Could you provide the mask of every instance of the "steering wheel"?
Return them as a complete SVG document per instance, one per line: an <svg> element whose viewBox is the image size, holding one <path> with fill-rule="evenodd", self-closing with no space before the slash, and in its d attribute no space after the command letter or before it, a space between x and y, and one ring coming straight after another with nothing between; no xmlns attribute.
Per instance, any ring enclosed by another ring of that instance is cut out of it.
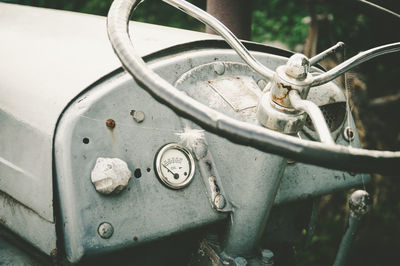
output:
<svg viewBox="0 0 400 266"><path fill-rule="evenodd" d="M199 102L180 91L151 70L133 48L129 34L128 24L130 15L142 0L115 0L110 9L107 20L108 35L113 48L123 66L132 76L139 83L155 98L168 106L180 115L191 120L205 129L236 143L250 146L262 151L279 155L298 161L334 169L358 172L393 174L400 172L400 151L386 151L368 150L338 145L331 141L329 130L325 129L326 124L320 111L312 102L304 100L307 94L298 89L291 91L286 103L289 107L305 111L309 114L315 125L320 125L319 135L322 142L301 139L272 130L261 126L240 121L219 112ZM308 71L309 66L319 61L322 58L313 58L309 60L303 56L296 55L288 61L285 74L289 74L293 82L306 92L310 87L320 85L330 81L357 65L378 55L400 51L400 43L393 43L368 50L353 57L327 72L317 76L312 76ZM279 73L270 70L257 61L234 35L219 21L204 11L183 0L162 0L165 2L191 15L209 26L223 37L227 42L252 69L269 79L279 78ZM303 69L304 73L298 73L299 69ZM334 48L326 52L331 52Z"/></svg>

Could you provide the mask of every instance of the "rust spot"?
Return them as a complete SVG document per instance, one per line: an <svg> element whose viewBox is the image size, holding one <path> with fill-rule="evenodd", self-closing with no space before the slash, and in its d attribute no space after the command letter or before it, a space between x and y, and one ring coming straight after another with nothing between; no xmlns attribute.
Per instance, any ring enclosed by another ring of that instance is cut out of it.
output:
<svg viewBox="0 0 400 266"><path fill-rule="evenodd" d="M272 94L272 99L278 104L283 105L281 106L286 106L285 103L284 103L287 98L289 94L290 90L292 90L292 87L288 85L284 85L283 83L278 83L278 86L286 90L280 90L285 94L281 97L277 97L276 95Z"/></svg>
<svg viewBox="0 0 400 266"><path fill-rule="evenodd" d="M205 161L205 163L209 172L210 171L212 170L212 163L209 161Z"/></svg>
<svg viewBox="0 0 400 266"><path fill-rule="evenodd" d="M52 257L56 257L57 255L57 249L53 249L52 251L51 249L50 256Z"/></svg>
<svg viewBox="0 0 400 266"><path fill-rule="evenodd" d="M106 122L106 126L110 129L116 128L115 127L116 123L115 122L113 119L108 119Z"/></svg>

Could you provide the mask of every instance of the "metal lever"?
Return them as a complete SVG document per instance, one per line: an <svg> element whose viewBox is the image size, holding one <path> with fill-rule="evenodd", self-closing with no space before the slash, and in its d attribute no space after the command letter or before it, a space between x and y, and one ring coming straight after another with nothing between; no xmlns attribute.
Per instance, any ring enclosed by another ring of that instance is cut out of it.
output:
<svg viewBox="0 0 400 266"><path fill-rule="evenodd" d="M340 49L341 49L346 45L342 42L338 42L337 44L318 54L313 57L309 60L310 64L310 66L312 66L323 60L329 56L335 53Z"/></svg>
<svg viewBox="0 0 400 266"><path fill-rule="evenodd" d="M360 53L354 56L335 67L330 70L329 71L315 77L314 78L310 85L312 86L318 86L326 83L334 79L345 72L366 61L376 57L382 55L389 53L396 52L400 51L400 42L396 42L398 43L393 43L373 48L369 50Z"/></svg>
<svg viewBox="0 0 400 266"><path fill-rule="evenodd" d="M334 266L340 266L345 265L349 252L359 226L359 223L362 218L370 209L372 204L372 200L368 192L362 190L358 190L353 192L350 198L349 203L350 212L349 223L348 227L344 235L340 244L338 252L335 259Z"/></svg>

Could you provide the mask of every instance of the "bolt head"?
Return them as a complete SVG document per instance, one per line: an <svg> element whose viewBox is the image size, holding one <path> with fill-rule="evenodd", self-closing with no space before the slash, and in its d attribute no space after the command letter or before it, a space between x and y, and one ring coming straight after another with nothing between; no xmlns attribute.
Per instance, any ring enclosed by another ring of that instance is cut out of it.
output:
<svg viewBox="0 0 400 266"><path fill-rule="evenodd" d="M310 65L309 59L304 55L298 53L291 56L286 64L286 66L285 73L289 76L296 79L301 80L305 79L307 76L309 71Z"/></svg>
<svg viewBox="0 0 400 266"><path fill-rule="evenodd" d="M144 121L145 117L145 116L144 112L140 111L132 110L130 113L134 120L138 123L140 123Z"/></svg>
<svg viewBox="0 0 400 266"><path fill-rule="evenodd" d="M372 203L372 199L368 192L364 190L357 190L351 194L349 202L349 206L352 214L357 216L361 216L365 214L370 210Z"/></svg>
<svg viewBox="0 0 400 266"><path fill-rule="evenodd" d="M111 237L112 235L114 230L112 225L110 223L104 222L100 224L98 228L98 233L102 238L107 239Z"/></svg>
<svg viewBox="0 0 400 266"><path fill-rule="evenodd" d="M219 209L223 209L225 207L226 203L226 201L223 195L219 194L217 195L216 195L214 199L214 203L218 210Z"/></svg>
<svg viewBox="0 0 400 266"><path fill-rule="evenodd" d="M217 62L213 64L213 68L215 73L219 75L223 75L225 71L225 65L221 62Z"/></svg>

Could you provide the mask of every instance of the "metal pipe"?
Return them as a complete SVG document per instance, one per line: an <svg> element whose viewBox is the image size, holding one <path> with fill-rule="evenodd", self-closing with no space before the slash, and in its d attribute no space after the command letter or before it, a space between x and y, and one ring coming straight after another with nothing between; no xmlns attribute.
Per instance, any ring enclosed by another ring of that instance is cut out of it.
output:
<svg viewBox="0 0 400 266"><path fill-rule="evenodd" d="M334 79L345 72L366 61L376 57L382 55L389 53L396 52L400 51L400 42L385 45L377 47L371 49L360 53L347 60L335 67L330 70L329 71L315 77L311 83L311 86L318 86L328 82Z"/></svg>
<svg viewBox="0 0 400 266"><path fill-rule="evenodd" d="M204 23L210 27L222 37L224 38L227 43L231 46L246 63L257 72L268 79L272 79L274 72L260 63L259 61L254 58L239 40L236 36L233 35L231 31L218 20L203 10L193 5L186 1L182 0L162 0L165 2L181 10L191 16Z"/></svg>
<svg viewBox="0 0 400 266"><path fill-rule="evenodd" d="M363 217L370 210L372 203L372 199L366 191L362 190L358 190L353 192L349 200L350 214L348 227L342 239L335 259L334 266L341 266L345 265L353 242L356 234L358 230L360 222Z"/></svg>
<svg viewBox="0 0 400 266"><path fill-rule="evenodd" d="M291 90L289 93L289 98L293 107L298 110L305 111L310 117L317 132L322 143L334 145L335 143L331 135L323 115L321 111L318 106L314 103L310 101L302 99L296 90Z"/></svg>
<svg viewBox="0 0 400 266"><path fill-rule="evenodd" d="M323 60L332 54L337 52L337 50L341 49L344 47L344 43L342 42L338 42L337 44L322 52L316 55L309 60L310 66L312 66Z"/></svg>

